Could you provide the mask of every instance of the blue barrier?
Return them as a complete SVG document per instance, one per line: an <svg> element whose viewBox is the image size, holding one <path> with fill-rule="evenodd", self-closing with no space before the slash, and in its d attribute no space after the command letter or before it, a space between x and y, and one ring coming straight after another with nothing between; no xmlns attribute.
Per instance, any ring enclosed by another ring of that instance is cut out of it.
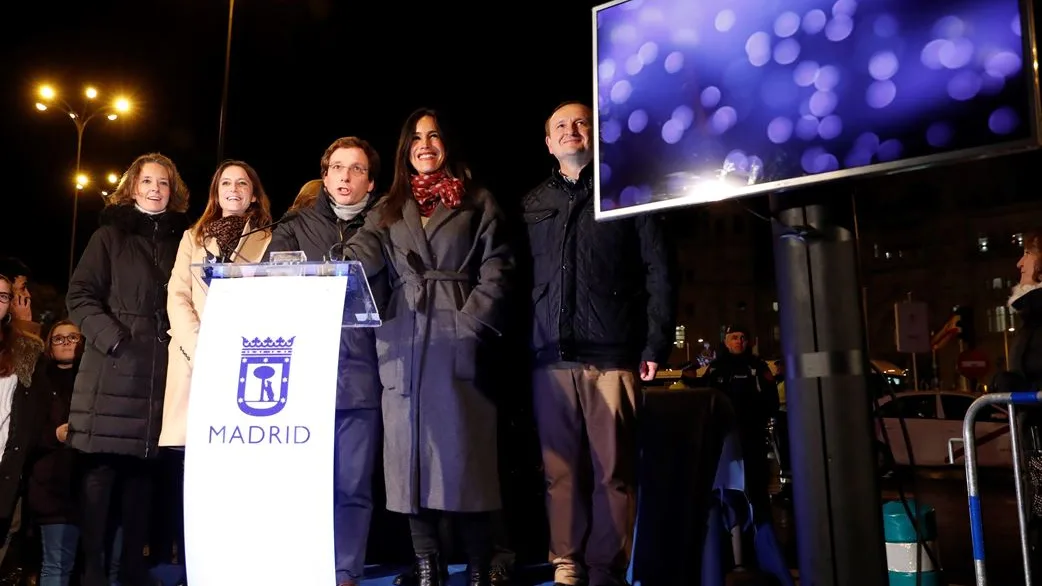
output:
<svg viewBox="0 0 1042 586"><path fill-rule="evenodd" d="M1029 546L1027 536L1027 510L1025 502L1025 491L1022 471L1023 459L1019 426L1015 405L1035 404L1042 403L1042 392L988 393L976 399L968 410L963 422L963 438L971 536L977 586L987 586L985 562L984 532L979 490L979 480L977 466L975 423L980 410L989 405L1005 405L1008 410L1008 414L1013 462L1022 554L1024 564L1025 586L1032 586L1031 564Z"/></svg>

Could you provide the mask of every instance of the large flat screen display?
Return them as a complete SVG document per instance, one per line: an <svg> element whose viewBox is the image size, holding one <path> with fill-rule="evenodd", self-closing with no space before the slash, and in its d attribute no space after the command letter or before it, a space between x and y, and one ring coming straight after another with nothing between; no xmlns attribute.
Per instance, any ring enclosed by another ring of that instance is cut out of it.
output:
<svg viewBox="0 0 1042 586"><path fill-rule="evenodd" d="M1030 5L1019 0L623 0L594 8L594 52L596 97L594 107L596 216L603 219L754 194L861 174L897 171L956 159L985 156L1038 145L1038 92Z"/></svg>

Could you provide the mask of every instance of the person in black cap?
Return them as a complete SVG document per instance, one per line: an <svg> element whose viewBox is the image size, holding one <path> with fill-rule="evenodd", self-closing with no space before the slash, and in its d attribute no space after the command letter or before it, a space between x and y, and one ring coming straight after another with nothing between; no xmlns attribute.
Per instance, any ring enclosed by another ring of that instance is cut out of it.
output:
<svg viewBox="0 0 1042 586"><path fill-rule="evenodd" d="M722 391L730 397L737 416L745 469L746 492L758 521L769 518L770 508L768 491L767 422L779 409L779 397L776 380L768 364L752 353L749 330L740 326L731 325L724 329L724 351L719 352L717 358L711 362L703 377L703 384Z"/></svg>

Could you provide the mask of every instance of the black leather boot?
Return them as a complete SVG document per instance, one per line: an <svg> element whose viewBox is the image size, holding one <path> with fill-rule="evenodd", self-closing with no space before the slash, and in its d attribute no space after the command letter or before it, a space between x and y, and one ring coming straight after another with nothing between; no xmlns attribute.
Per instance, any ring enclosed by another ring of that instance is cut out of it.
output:
<svg viewBox="0 0 1042 586"><path fill-rule="evenodd" d="M442 586L445 582L442 578L441 566L438 554L428 554L424 555L416 556L416 582L417 586Z"/></svg>
<svg viewBox="0 0 1042 586"><path fill-rule="evenodd" d="M472 561L468 566L467 570L468 582L468 586L491 586L490 571L490 564L486 561Z"/></svg>
<svg viewBox="0 0 1042 586"><path fill-rule="evenodd" d="M416 586L417 582L415 567L415 561L413 566L407 568L392 581L393 586Z"/></svg>
<svg viewBox="0 0 1042 586"><path fill-rule="evenodd" d="M490 586L509 586L511 583L511 570L506 566L502 564L493 564L489 570Z"/></svg>
<svg viewBox="0 0 1042 586"><path fill-rule="evenodd" d="M418 586L416 566L415 561L414 564L403 570L392 582L393 586ZM440 562L441 570L442 584L447 584L449 579L448 566L442 558ZM493 586L497 586L495 580L493 580Z"/></svg>

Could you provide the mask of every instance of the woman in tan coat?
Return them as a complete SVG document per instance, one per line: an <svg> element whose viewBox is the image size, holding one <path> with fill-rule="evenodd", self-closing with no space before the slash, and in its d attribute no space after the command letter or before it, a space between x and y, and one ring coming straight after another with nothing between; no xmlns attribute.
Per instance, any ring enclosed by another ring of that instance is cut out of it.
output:
<svg viewBox="0 0 1042 586"><path fill-rule="evenodd" d="M169 284L167 309L170 321L169 363L161 433L158 445L168 447L181 447L185 445L187 411L193 358L207 291L207 287L194 276L190 265L205 262L260 263L272 236L269 229L254 231L272 224L269 200L254 169L243 161L226 161L219 166L211 182L207 206L202 216L182 237Z"/></svg>

